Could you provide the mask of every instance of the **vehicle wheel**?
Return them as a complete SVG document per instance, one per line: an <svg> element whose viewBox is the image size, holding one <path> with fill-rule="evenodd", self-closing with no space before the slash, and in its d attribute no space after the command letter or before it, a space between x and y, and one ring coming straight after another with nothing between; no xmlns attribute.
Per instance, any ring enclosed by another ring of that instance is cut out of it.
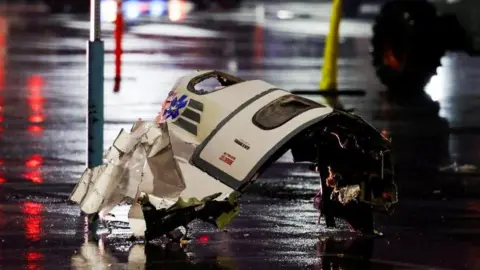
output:
<svg viewBox="0 0 480 270"><path fill-rule="evenodd" d="M441 65L440 61L446 50L441 41L441 33L435 7L424 0L395 0L385 4L376 18L373 28L372 49L373 66L380 81L391 91L406 93L421 92L432 76L436 74L437 68Z"/></svg>
<svg viewBox="0 0 480 270"><path fill-rule="evenodd" d="M358 16L360 12L360 8L362 3L362 0L344 0L343 3L343 17L348 18L354 18Z"/></svg>

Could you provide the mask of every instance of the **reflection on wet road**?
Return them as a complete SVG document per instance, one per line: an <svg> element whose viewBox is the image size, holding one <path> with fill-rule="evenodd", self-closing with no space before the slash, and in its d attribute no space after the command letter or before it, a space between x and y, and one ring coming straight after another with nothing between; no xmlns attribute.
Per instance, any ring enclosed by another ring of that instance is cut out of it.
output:
<svg viewBox="0 0 480 270"><path fill-rule="evenodd" d="M387 235L383 238L354 237L343 224L339 229L327 230L320 224L311 198L318 187L318 177L303 167L292 165L287 153L243 199L241 215L232 223L227 232L219 232L204 224L195 224L195 241L185 250L127 241L128 231L120 223L111 235L92 242L85 235L85 221L78 208L67 203L66 199L84 168L85 152L85 116L86 111L85 46L88 35L88 22L80 16L65 16L46 18L44 14L10 14L0 19L0 269L57 269L63 268L90 269L94 265L101 269L155 269L159 268L236 269L304 268L325 269L478 269L480 245L480 201L474 197L480 193L479 175L474 167L480 165L479 127L477 114L479 59L454 54L444 57L442 67L426 89L427 95L407 100L387 95L375 77L369 58L370 22L349 20L343 24L339 63L339 87L367 90L366 97L341 97L338 101L346 108L351 108L392 139L396 154L401 205L392 218L379 217L378 225ZM325 34L328 27L328 4L312 4L308 10L298 4L277 6L267 3L261 8L248 4L238 12L176 14L181 20L172 23L166 18L158 23L130 26L125 34L121 90L114 94L114 43L111 25L105 25L106 63L105 146L110 145L121 128L129 128L137 118L153 119L176 78L197 69L216 69L231 72L247 79L260 78L287 89L316 89L320 78ZM278 10L289 9L301 16L286 20L278 19ZM264 9L263 17L257 14Z"/></svg>

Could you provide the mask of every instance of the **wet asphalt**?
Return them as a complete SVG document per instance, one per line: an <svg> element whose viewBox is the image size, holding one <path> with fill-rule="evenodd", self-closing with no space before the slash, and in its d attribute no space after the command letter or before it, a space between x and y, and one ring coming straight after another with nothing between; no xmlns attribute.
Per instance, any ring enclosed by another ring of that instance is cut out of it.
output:
<svg viewBox="0 0 480 270"><path fill-rule="evenodd" d="M85 229L85 220L78 207L67 202L68 196L85 166L86 69L85 46L88 36L88 22L85 16L53 16L40 12L16 10L0 15L0 269L288 269L480 269L480 178L477 169L480 164L479 86L480 60L461 54L449 54L442 59L442 66L425 90L428 95L407 99L390 97L375 77L369 56L370 18L342 22L338 83L340 89L360 89L366 91L366 96L340 96L337 102L359 114L392 139L397 163L397 180L400 190L400 204L394 216L377 216L377 225L386 235L375 239L348 232L345 223L335 229L326 229L323 223L317 224L318 215L313 206L312 197L318 187L318 177L304 167L292 164L289 155L283 156L243 197L241 215L223 232L201 223L194 223L194 239L184 250L129 241L128 225L118 222L110 235L102 235L98 241L90 241ZM105 147L109 146L121 128L129 128L137 118L153 119L176 78L199 69L215 69L233 73L246 79L260 78L285 89L316 90L319 84L330 5L324 3L264 4L262 17L257 2L247 2L238 12L196 12L161 18L155 23L130 24L125 34L121 89L117 94L113 92L114 65L112 24L104 24L105 60ZM279 10L294 11L294 17L281 20ZM312 98L326 102L319 96Z"/></svg>

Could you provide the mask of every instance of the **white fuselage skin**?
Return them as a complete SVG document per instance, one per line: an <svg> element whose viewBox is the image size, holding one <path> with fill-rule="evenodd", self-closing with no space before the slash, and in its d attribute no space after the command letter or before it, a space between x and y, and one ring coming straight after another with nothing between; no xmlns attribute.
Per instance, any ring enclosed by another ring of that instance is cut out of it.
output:
<svg viewBox="0 0 480 270"><path fill-rule="evenodd" d="M326 106L310 109L294 117L278 127L268 130L257 127L252 121L254 114L266 105L280 97L292 94L260 80L245 81L204 94L186 88L193 79L213 71L206 71L179 78L168 98L176 100L163 107L176 112L167 117L163 117L158 126L141 124L144 132L137 136L123 134L122 140L118 140L123 146L113 145L114 150L108 164L86 172L75 189L70 199L80 204L85 213L102 213L103 217L126 196L136 200L141 193L148 194L153 204L158 208L168 208L180 198L186 201L192 198L201 199L219 192L222 194L215 200L222 200L226 198L242 184L255 179L258 175L257 171L280 145L286 142L283 139L330 113L334 110ZM134 203L129 212L130 226L135 235L142 236L145 230L145 224L140 206ZM132 175L132 168L128 168L128 161L120 160L131 151L136 153L135 170L136 174ZM177 182L170 197L157 187L171 188L172 181ZM165 168L152 168L148 161L155 158L159 157L156 164L165 164ZM175 159L176 165L168 165L168 160L166 154ZM226 155L234 160L229 163L221 158ZM130 171L130 177L120 177L124 171ZM249 147L240 147L239 140ZM140 141L144 143L142 148L138 146ZM143 148L147 151L142 158ZM119 148L124 154L117 154ZM170 178L169 183L165 183L166 178ZM148 134L157 134L155 138ZM102 172L115 171L108 174Z"/></svg>
<svg viewBox="0 0 480 270"><path fill-rule="evenodd" d="M200 154L200 158L239 181L246 180L247 175L266 153L276 146L279 142L291 132L311 120L330 113L334 110L329 107L315 108L299 115L280 127L270 130L262 130L253 124L252 119L255 113L266 105L282 96L292 94L263 81L257 80L247 81L223 88L207 94L198 95L188 90L186 85L195 77L200 76L211 71L200 72L187 77L180 78L173 92L188 95L188 97L204 104L203 111L195 111L201 114L200 121L198 125L198 135L195 136L174 124L169 124L170 134L176 136L180 141L172 140L172 146L177 158L181 157L182 162L179 162L186 184L186 189L182 192L181 197L186 198L194 196L202 197L211 195L212 190L222 190L222 195L219 199L226 198L232 190L219 181L211 181L211 177L200 173L198 168L188 163L196 147L205 140L224 119L252 98L265 92L269 92L245 107L228 121L210 140ZM237 158L231 165L221 162L220 157L225 151ZM250 145L248 151L236 144L234 139L238 139ZM182 147L184 141L190 143L188 147ZM204 175L205 179L199 179L199 175Z"/></svg>

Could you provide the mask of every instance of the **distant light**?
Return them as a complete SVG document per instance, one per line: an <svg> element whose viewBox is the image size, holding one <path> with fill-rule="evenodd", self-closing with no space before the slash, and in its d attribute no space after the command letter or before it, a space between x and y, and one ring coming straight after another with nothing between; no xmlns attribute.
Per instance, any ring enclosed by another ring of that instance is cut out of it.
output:
<svg viewBox="0 0 480 270"><path fill-rule="evenodd" d="M453 62L455 58L450 55L447 55L441 59L442 66L437 69L437 74L432 77L425 87L424 90L431 98L434 101L444 101L450 94L452 87L454 79L455 73L455 66L454 62Z"/></svg>
<svg viewBox="0 0 480 270"><path fill-rule="evenodd" d="M115 0L106 0L101 2L101 19L106 22L113 22L116 20L117 10L117 4Z"/></svg>
<svg viewBox="0 0 480 270"><path fill-rule="evenodd" d="M277 12L277 17L280 19L292 19L294 16L293 12L285 10L281 10Z"/></svg>
<svg viewBox="0 0 480 270"><path fill-rule="evenodd" d="M6 179L2 177L0 177L0 184L7 182L6 181Z"/></svg>
<svg viewBox="0 0 480 270"><path fill-rule="evenodd" d="M170 20L174 22L179 21L184 18L185 14L185 9L184 11L185 5L185 4L183 1L179 0L172 0L169 2L168 9L168 15Z"/></svg>
<svg viewBox="0 0 480 270"><path fill-rule="evenodd" d="M130 2L125 3L126 18L132 20L138 18L141 14L140 6L138 2L134 1Z"/></svg>
<svg viewBox="0 0 480 270"><path fill-rule="evenodd" d="M153 16L158 17L164 14L167 9L167 7L165 3L161 1L154 1L151 3L150 10L150 14Z"/></svg>
<svg viewBox="0 0 480 270"><path fill-rule="evenodd" d="M151 5L147 2L140 2L139 5L140 12L141 14L146 13L148 12L150 8L149 5Z"/></svg>
<svg viewBox="0 0 480 270"><path fill-rule="evenodd" d="M429 82L425 87L425 92L431 97L433 101L440 101L445 98L445 82L444 75L442 74L437 74L431 78Z"/></svg>

